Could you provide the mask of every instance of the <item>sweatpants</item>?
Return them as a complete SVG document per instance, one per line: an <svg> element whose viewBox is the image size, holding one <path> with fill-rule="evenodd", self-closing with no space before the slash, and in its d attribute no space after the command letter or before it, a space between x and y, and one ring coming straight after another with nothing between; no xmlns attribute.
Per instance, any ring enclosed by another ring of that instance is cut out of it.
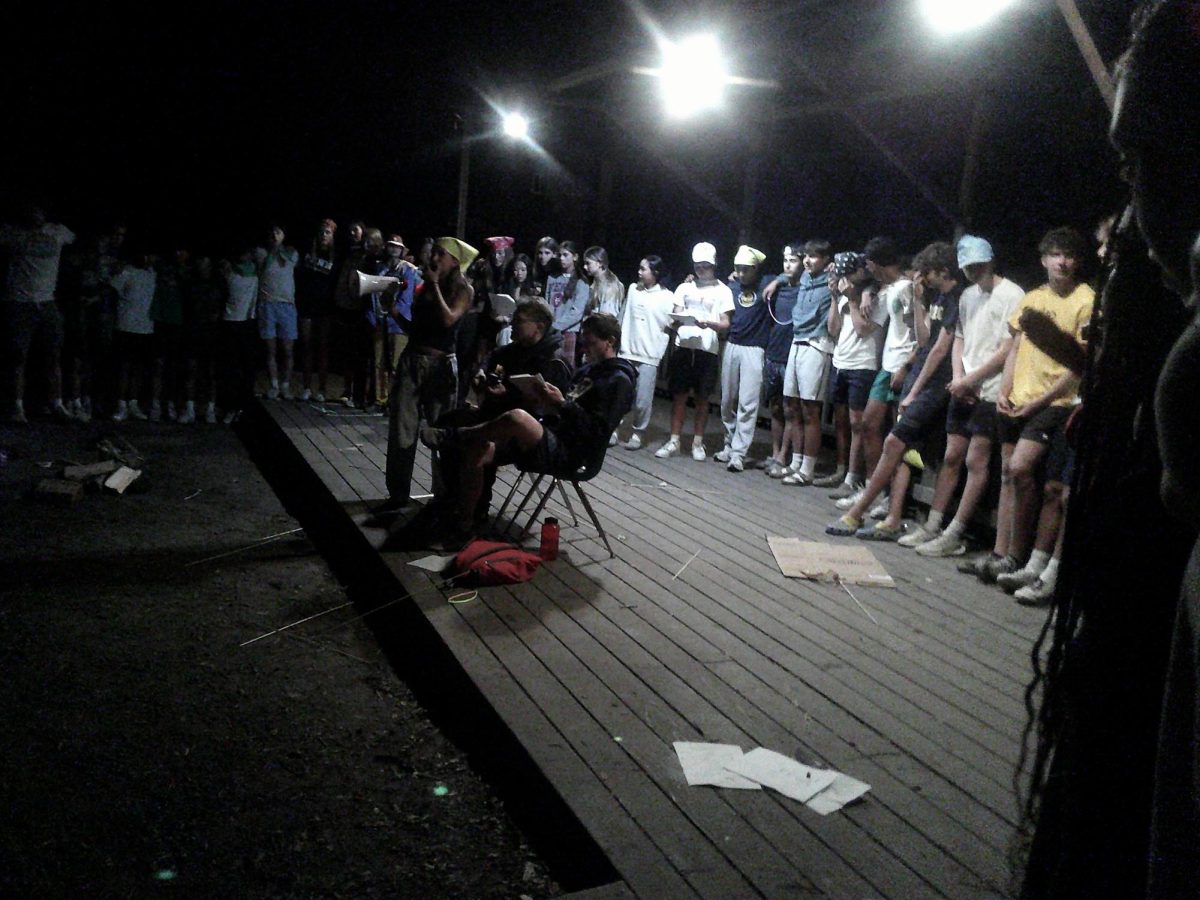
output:
<svg viewBox="0 0 1200 900"><path fill-rule="evenodd" d="M721 404L721 416L724 429L724 446L730 450L731 456L743 459L748 451L753 439L760 401L765 353L764 348L741 345L728 342L724 349L720 375L722 395Z"/></svg>

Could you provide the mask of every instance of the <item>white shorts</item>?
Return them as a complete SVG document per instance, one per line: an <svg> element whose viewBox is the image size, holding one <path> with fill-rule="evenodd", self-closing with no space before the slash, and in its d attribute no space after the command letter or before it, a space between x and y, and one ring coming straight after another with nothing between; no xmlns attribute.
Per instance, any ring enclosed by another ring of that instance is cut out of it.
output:
<svg viewBox="0 0 1200 900"><path fill-rule="evenodd" d="M825 399L830 368L831 354L822 351L806 343L793 343L790 352L784 376L783 396L810 401L821 401Z"/></svg>

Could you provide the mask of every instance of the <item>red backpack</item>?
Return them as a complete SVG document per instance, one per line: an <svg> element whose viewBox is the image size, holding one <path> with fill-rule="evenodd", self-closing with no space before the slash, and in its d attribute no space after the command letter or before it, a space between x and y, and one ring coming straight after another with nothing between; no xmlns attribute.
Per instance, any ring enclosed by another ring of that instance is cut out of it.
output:
<svg viewBox="0 0 1200 900"><path fill-rule="evenodd" d="M456 555L452 568L453 579L456 584L466 584L478 586L521 583L531 580L542 561L540 556L510 543L477 539L471 541Z"/></svg>

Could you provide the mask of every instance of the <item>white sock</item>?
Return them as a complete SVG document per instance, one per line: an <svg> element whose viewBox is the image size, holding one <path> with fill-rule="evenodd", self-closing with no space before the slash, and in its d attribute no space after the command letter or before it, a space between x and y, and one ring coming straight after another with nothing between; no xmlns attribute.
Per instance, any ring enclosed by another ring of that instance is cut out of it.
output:
<svg viewBox="0 0 1200 900"><path fill-rule="evenodd" d="M803 455L802 462L800 470L801 474L811 478L814 473L817 462L817 457L813 456Z"/></svg>
<svg viewBox="0 0 1200 900"><path fill-rule="evenodd" d="M677 444L681 442L681 434L670 434L670 442L673 442Z"/></svg>
<svg viewBox="0 0 1200 900"><path fill-rule="evenodd" d="M194 401L188 400L185 405L186 407L186 412L190 414L194 414Z"/></svg>
<svg viewBox="0 0 1200 900"><path fill-rule="evenodd" d="M944 534L955 538L959 538L965 533L966 527L966 523L961 521L956 518L951 523L945 530Z"/></svg>
<svg viewBox="0 0 1200 900"><path fill-rule="evenodd" d="M702 435L693 435L693 446L699 446L703 445L703 439Z"/></svg>
<svg viewBox="0 0 1200 900"><path fill-rule="evenodd" d="M1051 557L1040 573L1039 578L1044 585L1053 587L1056 583L1057 573L1059 566L1059 559Z"/></svg>
<svg viewBox="0 0 1200 900"><path fill-rule="evenodd" d="M856 486L862 482L863 478L861 474L853 471L848 471L846 475L843 483L849 486Z"/></svg>
<svg viewBox="0 0 1200 900"><path fill-rule="evenodd" d="M925 524L926 529L931 532L935 532L939 530L943 519L943 513L939 511L931 509L927 517Z"/></svg>
<svg viewBox="0 0 1200 900"><path fill-rule="evenodd" d="M1024 571L1036 575L1040 574L1046 567L1051 556L1044 551L1034 550L1024 568Z"/></svg>
<svg viewBox="0 0 1200 900"><path fill-rule="evenodd" d="M275 389L279 389L279 383L277 379L272 379L271 382L271 387Z"/></svg>
<svg viewBox="0 0 1200 900"><path fill-rule="evenodd" d="M790 466L794 469L800 468L803 464L803 455L799 453L792 453Z"/></svg>

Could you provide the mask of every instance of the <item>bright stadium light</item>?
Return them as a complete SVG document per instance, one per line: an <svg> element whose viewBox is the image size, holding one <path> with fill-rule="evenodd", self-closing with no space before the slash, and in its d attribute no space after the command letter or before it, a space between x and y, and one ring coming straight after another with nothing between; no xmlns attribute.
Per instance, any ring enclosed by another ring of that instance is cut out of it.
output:
<svg viewBox="0 0 1200 900"><path fill-rule="evenodd" d="M529 120L522 114L518 112L509 112L503 115L502 123L505 134L515 139L524 139L528 137L529 131Z"/></svg>
<svg viewBox="0 0 1200 900"><path fill-rule="evenodd" d="M659 71L664 101L669 114L679 117L686 117L702 111L720 106L723 100L724 88L728 80L727 69L715 35L695 35L677 43L662 41L663 63Z"/></svg>
<svg viewBox="0 0 1200 900"><path fill-rule="evenodd" d="M1016 0L920 0L920 9L925 18L937 31L947 35L958 34L982 26L1013 4Z"/></svg>

